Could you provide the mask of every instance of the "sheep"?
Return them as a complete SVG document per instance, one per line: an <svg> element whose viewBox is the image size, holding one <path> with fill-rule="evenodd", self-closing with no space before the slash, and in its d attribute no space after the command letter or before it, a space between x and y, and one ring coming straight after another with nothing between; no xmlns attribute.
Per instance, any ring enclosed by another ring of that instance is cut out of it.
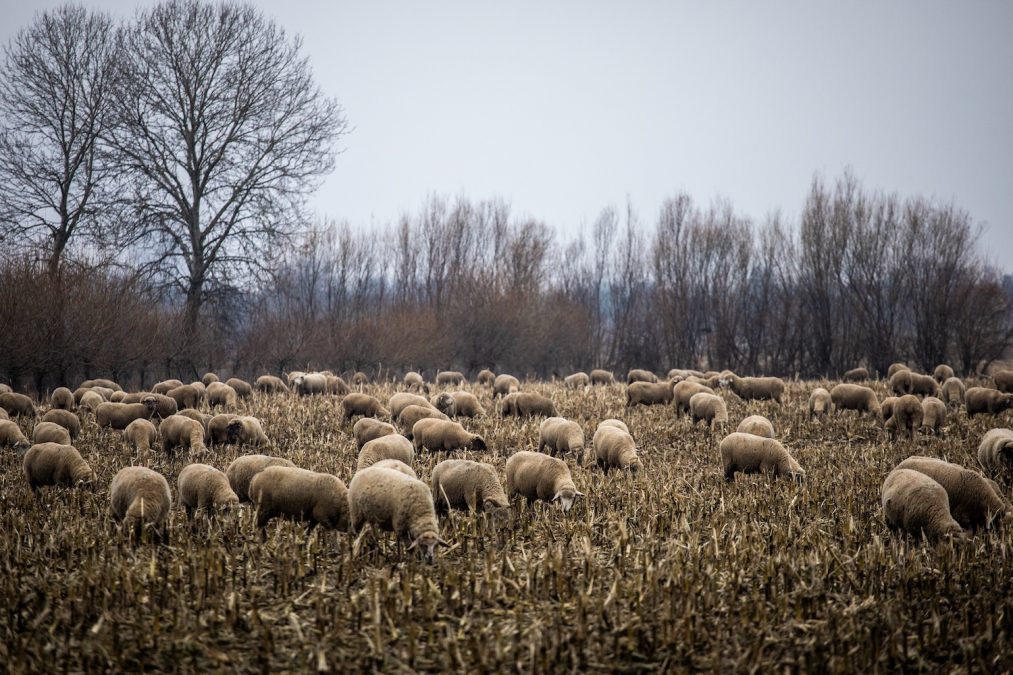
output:
<svg viewBox="0 0 1013 675"><path fill-rule="evenodd" d="M451 385L458 386L462 384L466 381L463 374L457 371L439 371L436 377L436 384L442 386L447 386Z"/></svg>
<svg viewBox="0 0 1013 675"><path fill-rule="evenodd" d="M53 409L73 410L76 406L73 394L70 390L65 387L57 387L52 393L50 397L50 402Z"/></svg>
<svg viewBox="0 0 1013 675"><path fill-rule="evenodd" d="M422 396L415 394L403 392L399 392L391 396L388 401L388 405L392 419L397 419L405 408L411 405L433 408L429 400Z"/></svg>
<svg viewBox="0 0 1013 675"><path fill-rule="evenodd" d="M978 387L968 388L965 394L965 401L968 417L973 417L979 414L998 414L1013 407L1013 394L1007 394L1001 393L997 390Z"/></svg>
<svg viewBox="0 0 1013 675"><path fill-rule="evenodd" d="M415 461L415 450L412 442L400 435L391 435L375 439L366 443L359 452L355 471L360 471L369 467L382 460L389 459L398 460L409 466Z"/></svg>
<svg viewBox="0 0 1013 675"><path fill-rule="evenodd" d="M434 419L447 420L451 419L441 412L433 408L414 405L410 405L402 410L398 418L398 423L404 430L404 436L409 439L412 439L412 430L416 422L423 419Z"/></svg>
<svg viewBox="0 0 1013 675"><path fill-rule="evenodd" d="M960 524L951 516L948 496L944 487L926 474L910 469L899 468L892 471L883 482L881 497L884 515L887 525L893 530L902 530L916 536L923 534L932 542L945 537L965 538Z"/></svg>
<svg viewBox="0 0 1013 675"><path fill-rule="evenodd" d="M704 384L713 389L720 387L725 388L731 386L733 380L738 377L734 372L726 369L717 374L710 371L707 372ZM752 379L772 379L770 378L749 378Z"/></svg>
<svg viewBox="0 0 1013 675"><path fill-rule="evenodd" d="M238 403L238 394L235 389L227 384L220 382L214 382L207 386L207 397L208 403L211 407L222 406L229 408L235 408Z"/></svg>
<svg viewBox="0 0 1013 675"><path fill-rule="evenodd" d="M605 426L610 426L624 431L629 433L629 429L627 425L620 420L616 419L607 419L600 422L599 421L598 428Z"/></svg>
<svg viewBox="0 0 1013 675"><path fill-rule="evenodd" d="M405 375L403 380L405 387L408 391L415 391L427 393L429 392L429 388L420 374L415 371L409 371Z"/></svg>
<svg viewBox="0 0 1013 675"><path fill-rule="evenodd" d="M923 416L921 428L922 433L926 434L941 435L942 429L946 422L946 406L941 400L935 397L929 396L923 399L921 403L923 411Z"/></svg>
<svg viewBox="0 0 1013 675"><path fill-rule="evenodd" d="M137 455L138 461L145 464L149 460L151 447L156 443L157 430L153 423L145 419L137 419L130 423L123 432L123 439L133 448Z"/></svg>
<svg viewBox="0 0 1013 675"><path fill-rule="evenodd" d="M412 429L412 436L414 447L417 452L424 448L431 451L449 451L460 450L487 451L487 445L481 436L466 431L463 426L456 422L437 419L422 419L415 423Z"/></svg>
<svg viewBox="0 0 1013 675"><path fill-rule="evenodd" d="M253 393L253 387L247 382L238 378L233 377L226 380L225 384L233 389L236 393L239 399L245 399L251 397Z"/></svg>
<svg viewBox="0 0 1013 675"><path fill-rule="evenodd" d="M478 384L486 386L492 386L495 380L496 376L494 372L488 369L483 369L478 373L477 380Z"/></svg>
<svg viewBox="0 0 1013 675"><path fill-rule="evenodd" d="M709 429L723 428L728 424L728 417L727 408L723 399L715 394L709 394L704 391L693 396L690 401L690 412L691 422L694 426L699 421L705 421Z"/></svg>
<svg viewBox="0 0 1013 675"><path fill-rule="evenodd" d="M998 391L1005 393L1013 393L1013 370L1009 369L1001 369L993 373L992 377Z"/></svg>
<svg viewBox="0 0 1013 675"><path fill-rule="evenodd" d="M370 417L389 417L390 413L375 397L361 393L350 393L343 398L341 402L343 411L342 418L342 422L349 422L354 416L358 415Z"/></svg>
<svg viewBox="0 0 1013 675"><path fill-rule="evenodd" d="M231 442L229 436L229 426L231 422L239 418L241 416L231 413L221 413L211 418L208 422L206 429L207 432L206 437L211 443L218 444L227 444Z"/></svg>
<svg viewBox="0 0 1013 675"><path fill-rule="evenodd" d="M31 398L23 394L12 392L5 392L0 395L0 408L4 409L9 415L18 416L35 417L36 413L35 407Z"/></svg>
<svg viewBox="0 0 1013 675"><path fill-rule="evenodd" d="M653 383L642 381L636 381L627 386L626 407L637 405L666 405L672 402L674 395L672 384L665 382Z"/></svg>
<svg viewBox="0 0 1013 675"><path fill-rule="evenodd" d="M937 396L939 392L939 386L935 379L931 376L913 372L911 372L911 382L912 388L911 393L921 396Z"/></svg>
<svg viewBox="0 0 1013 675"><path fill-rule="evenodd" d="M520 391L520 382L516 377L506 374L500 374L494 379L492 397L494 398L506 396Z"/></svg>
<svg viewBox="0 0 1013 675"><path fill-rule="evenodd" d="M867 381L870 377L868 369L863 367L859 367L847 371L843 374L842 379L843 382L860 382Z"/></svg>
<svg viewBox="0 0 1013 675"><path fill-rule="evenodd" d="M447 459L437 464L432 473L431 481L433 502L439 512L446 512L452 509L482 512L508 508L510 504L508 498L495 469L492 465L464 459Z"/></svg>
<svg viewBox="0 0 1013 675"><path fill-rule="evenodd" d="M325 372L326 393L339 396L345 396L351 391L347 384L342 378Z"/></svg>
<svg viewBox="0 0 1013 675"><path fill-rule="evenodd" d="M808 419L824 417L832 408L832 395L825 388L817 387L811 393L808 402Z"/></svg>
<svg viewBox="0 0 1013 675"><path fill-rule="evenodd" d="M142 396L140 402L146 404L153 401L154 411L154 415L163 419L168 417L178 412L178 407L176 401L170 397L165 395L152 393L147 393Z"/></svg>
<svg viewBox="0 0 1013 675"><path fill-rule="evenodd" d="M276 394L289 393L290 389L281 378L271 375L261 375L255 380L254 387L257 391L267 394Z"/></svg>
<svg viewBox="0 0 1013 675"><path fill-rule="evenodd" d="M657 375L649 371L641 369L632 369L628 371L627 382L628 385L639 382L648 383L658 383L658 379Z"/></svg>
<svg viewBox="0 0 1013 675"><path fill-rule="evenodd" d="M598 465L606 472L614 468L639 473L641 466L634 440L628 432L613 426L600 424L596 430L593 439L593 446Z"/></svg>
<svg viewBox="0 0 1013 675"><path fill-rule="evenodd" d="M289 376L293 391L299 396L320 395L328 393L328 384L326 375L318 373L290 373Z"/></svg>
<svg viewBox="0 0 1013 675"><path fill-rule="evenodd" d="M776 440L739 432L734 432L725 437L719 445L724 467L724 478L727 483L733 481L737 471L745 474L766 473L774 477L787 476L801 482L805 477L805 472L784 446Z"/></svg>
<svg viewBox="0 0 1013 675"><path fill-rule="evenodd" d="M943 384L941 388L941 396L943 401L951 408L958 408L964 402L966 390L965 386L959 378L955 377L949 377Z"/></svg>
<svg viewBox="0 0 1013 675"><path fill-rule="evenodd" d="M93 485L97 475L82 457L76 448L68 444L47 442L33 445L26 453L23 460L23 471L30 488L34 491L43 486L60 485L71 487L82 485Z"/></svg>
<svg viewBox="0 0 1013 675"><path fill-rule="evenodd" d="M456 402L454 396L449 393L441 393L432 397L430 401L431 405L446 416L451 417L456 414Z"/></svg>
<svg viewBox="0 0 1013 675"><path fill-rule="evenodd" d="M202 455L208 453L205 444L205 429L199 422L186 416L173 415L164 419L159 426L159 433L161 437L163 451L167 453L171 452L178 448L189 448L190 452L196 455Z"/></svg>
<svg viewBox="0 0 1013 675"><path fill-rule="evenodd" d="M49 443L54 443L60 445L71 445L72 441L69 433L66 428L57 424L50 422L39 422L33 429L32 441L34 444Z"/></svg>
<svg viewBox="0 0 1013 675"><path fill-rule="evenodd" d="M181 380L175 379L168 379L155 384L151 389L151 393L166 394L173 389L184 384Z"/></svg>
<svg viewBox="0 0 1013 675"><path fill-rule="evenodd" d="M914 439L916 431L921 428L923 419L923 411L920 400L914 395L908 394L898 398L892 407L892 413L885 426L891 436L895 436L899 433L905 434L910 438Z"/></svg>
<svg viewBox="0 0 1013 675"><path fill-rule="evenodd" d="M785 387L784 381L775 377L748 377L742 378L733 374L728 379L730 387L734 393L744 400L773 400L780 403Z"/></svg>
<svg viewBox="0 0 1013 675"><path fill-rule="evenodd" d="M81 411L90 413L94 415L101 404L106 402L104 398L98 393L87 389L82 395L78 403L78 407Z"/></svg>
<svg viewBox="0 0 1013 675"><path fill-rule="evenodd" d="M60 409L52 409L42 416L40 422L49 422L57 424L63 427L69 432L71 439L76 439L79 435L81 431L81 422L79 417L74 413L68 410Z"/></svg>
<svg viewBox="0 0 1013 675"><path fill-rule="evenodd" d="M140 402L142 397L148 392L141 392L133 394L129 394L123 391L119 391L117 392L113 392L109 399L110 402L131 402L133 403Z"/></svg>
<svg viewBox="0 0 1013 675"><path fill-rule="evenodd" d="M887 373L887 380L891 379L894 375L894 374L903 370L910 370L906 364L895 362L889 366Z"/></svg>
<svg viewBox="0 0 1013 675"><path fill-rule="evenodd" d="M272 519L279 516L307 522L309 531L320 525L327 529L347 530L349 521L349 507L348 490L343 482L334 475L285 466L268 466L251 478L249 486L249 497L256 506L258 528L265 528Z"/></svg>
<svg viewBox="0 0 1013 675"><path fill-rule="evenodd" d="M108 427L118 430L124 430L134 419L151 419L155 411L155 399L150 399L143 403L121 403L105 402L99 405L95 412L96 422L99 427Z"/></svg>
<svg viewBox="0 0 1013 675"><path fill-rule="evenodd" d="M78 386L85 389L96 388L100 388L107 389L111 391L122 391L122 387L115 382L107 379L103 379L91 379L83 382Z"/></svg>
<svg viewBox="0 0 1013 675"><path fill-rule="evenodd" d="M685 380L691 377L702 377L703 374L699 371L686 369L678 369L674 368L669 370L667 375L667 379L674 384L679 381Z"/></svg>
<svg viewBox="0 0 1013 675"><path fill-rule="evenodd" d="M506 463L506 491L509 497L520 495L528 501L529 505L538 500L549 502L559 502L564 512L568 512L572 507L577 497L583 497L584 493L577 490L568 467L564 460L540 453L528 451L519 451L510 456Z"/></svg>
<svg viewBox="0 0 1013 675"><path fill-rule="evenodd" d="M541 422L539 429L538 451L542 453L546 447L551 455L573 453L578 457L582 456L584 452L585 440L584 433L579 424L561 417L550 417Z"/></svg>
<svg viewBox="0 0 1013 675"><path fill-rule="evenodd" d="M183 468L178 477L177 483L179 499L186 511L188 517L192 518L196 510L206 510L211 514L218 510L230 510L238 506L239 500L226 475L219 470L206 464L194 463Z"/></svg>
<svg viewBox="0 0 1013 675"><path fill-rule="evenodd" d="M454 400L454 417L467 417L472 418L481 416L484 411L477 397L469 392L461 391L456 391L450 393Z"/></svg>
<svg viewBox="0 0 1013 675"><path fill-rule="evenodd" d="M359 450L369 441L389 435L393 435L397 433L393 425L376 420L372 418L362 417L353 426L352 432L356 442L356 449Z"/></svg>
<svg viewBox="0 0 1013 675"><path fill-rule="evenodd" d="M120 470L114 477L110 487L110 511L115 520L120 521L127 530L140 537L145 526L151 529L161 529L161 539L165 536L166 521L171 512L172 498L167 480L160 474L146 467L132 466Z"/></svg>
<svg viewBox="0 0 1013 675"><path fill-rule="evenodd" d="M391 469L399 472L414 479L418 479L418 476L414 469L403 462L395 459L383 459L371 465L371 468L380 468Z"/></svg>
<svg viewBox="0 0 1013 675"><path fill-rule="evenodd" d="M994 476L1009 476L1013 466L1013 430L1002 428L996 428L988 431L983 437L979 445L977 455L979 463L984 471Z"/></svg>
<svg viewBox="0 0 1013 675"><path fill-rule="evenodd" d="M177 412L185 408L196 409L203 397L201 392L197 388L192 385L181 385L168 391L166 395L176 403L177 408Z"/></svg>
<svg viewBox="0 0 1013 675"><path fill-rule="evenodd" d="M214 416L200 412L196 410L188 408L185 408L176 413L179 415L191 418L201 423L205 430L207 436L208 434L210 423Z"/></svg>
<svg viewBox="0 0 1013 675"><path fill-rule="evenodd" d="M0 393L4 393L11 392L14 390L9 385L2 383L0 383Z"/></svg>
<svg viewBox="0 0 1013 675"><path fill-rule="evenodd" d="M373 467L355 474L350 483L348 493L351 527L354 532L359 532L368 524L381 530L394 532L398 538L411 542L407 550L419 549L429 561L434 558L436 545L449 546L440 536L431 488L424 483L391 469Z"/></svg>
<svg viewBox="0 0 1013 675"><path fill-rule="evenodd" d="M913 384L912 373L909 369L905 368L893 373L889 378L889 387L892 394L899 396L913 393Z"/></svg>
<svg viewBox="0 0 1013 675"><path fill-rule="evenodd" d="M690 410L690 401L694 395L701 392L715 394L714 390L707 386L702 384L690 381L683 381L674 385L673 390L673 399L675 403L676 416L681 417L684 412L688 414Z"/></svg>
<svg viewBox="0 0 1013 675"><path fill-rule="evenodd" d="M951 516L965 529L976 529L994 524L995 520L1008 514L1010 506L988 479L978 472L938 459L920 456L912 456L901 462L896 468L914 470L924 474L936 481L946 490Z"/></svg>
<svg viewBox="0 0 1013 675"><path fill-rule="evenodd" d="M940 386L948 379L955 376L954 370L949 365L941 364L936 366L933 372L933 377Z"/></svg>
<svg viewBox="0 0 1013 675"><path fill-rule="evenodd" d="M516 392L507 395L502 399L500 412L502 416L514 416L518 417L527 416L542 416L549 417L558 415L555 407L551 400L546 397L536 393L526 392Z"/></svg>
<svg viewBox="0 0 1013 675"><path fill-rule="evenodd" d="M5 419L0 421L0 447L12 447L20 451L25 451L32 445L24 435L19 426L14 422Z"/></svg>
<svg viewBox="0 0 1013 675"><path fill-rule="evenodd" d="M90 389L94 391L102 396L104 400L111 401L114 394L118 393L123 395L123 390L121 389L115 390L108 388L97 386L95 386Z"/></svg>
<svg viewBox="0 0 1013 675"><path fill-rule="evenodd" d="M884 399L881 404L882 416L883 421L886 422L892 417L894 407L899 398L895 396L891 396Z"/></svg>
<svg viewBox="0 0 1013 675"><path fill-rule="evenodd" d="M251 501L249 491L251 482L256 475L267 468L275 466L295 468L295 464L288 459L258 454L239 456L226 468L226 476L232 489L242 503Z"/></svg>
<svg viewBox="0 0 1013 675"><path fill-rule="evenodd" d="M883 411L875 392L871 388L854 384L838 384L831 389L830 397L834 407L839 413L848 410L857 410L859 417L866 413L871 417L883 419Z"/></svg>
<svg viewBox="0 0 1013 675"><path fill-rule="evenodd" d="M258 447L264 446L269 444L269 440L264 432L259 419L251 416L242 416L229 421L227 427L228 443Z"/></svg>
<svg viewBox="0 0 1013 675"><path fill-rule="evenodd" d="M760 415L752 415L742 420L736 430L737 432L746 433L767 438L775 438L775 433L772 423L765 417Z"/></svg>
<svg viewBox="0 0 1013 675"><path fill-rule="evenodd" d="M206 387L210 386L211 384L219 381L218 377L215 373L207 372L202 376L201 381Z"/></svg>
<svg viewBox="0 0 1013 675"><path fill-rule="evenodd" d="M591 384L595 386L600 385L609 385L615 383L613 372L602 369L593 369L590 374L590 378Z"/></svg>
<svg viewBox="0 0 1013 675"><path fill-rule="evenodd" d="M576 372L564 378L564 386L571 389L577 389L589 386L590 382L589 376L584 372Z"/></svg>
<svg viewBox="0 0 1013 675"><path fill-rule="evenodd" d="M356 371L353 375L351 379L354 386L359 387L360 391L369 381L369 377L362 371Z"/></svg>

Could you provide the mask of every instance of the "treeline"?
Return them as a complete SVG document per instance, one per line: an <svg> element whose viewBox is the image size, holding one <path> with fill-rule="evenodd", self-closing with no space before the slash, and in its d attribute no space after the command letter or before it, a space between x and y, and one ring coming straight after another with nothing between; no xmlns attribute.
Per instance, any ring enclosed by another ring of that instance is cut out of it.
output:
<svg viewBox="0 0 1013 675"><path fill-rule="evenodd" d="M514 218L505 202L434 199L384 231L368 232L330 223L312 228L296 245L278 250L272 273L255 282L240 280L204 308L197 335L184 337L185 296L156 286L128 269L69 265L53 277L45 264L22 257L4 260L0 281L0 374L41 388L103 373L143 385L166 375L198 374L206 369L246 374L310 367L398 376L409 368L429 372L452 367L473 373L482 367L543 377L601 366L623 372L632 365L663 372L672 367L712 368L790 376L832 376L861 363L881 372L897 359L927 370L944 361L963 373L975 373L1003 355L1013 342L1013 284L985 262L969 215L953 206L865 190L848 174L830 186L815 178L796 224L775 216L758 225L723 201L701 208L686 194L666 201L653 224L642 223L633 208L606 208L583 235L565 240L542 222Z"/></svg>

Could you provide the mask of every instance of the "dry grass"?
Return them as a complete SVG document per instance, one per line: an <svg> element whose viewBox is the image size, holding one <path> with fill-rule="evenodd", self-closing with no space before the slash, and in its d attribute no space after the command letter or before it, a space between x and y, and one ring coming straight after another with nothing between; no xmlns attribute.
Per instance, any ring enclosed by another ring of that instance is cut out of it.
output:
<svg viewBox="0 0 1013 675"><path fill-rule="evenodd" d="M1000 672L1009 669L1013 620L1013 529L979 534L969 544L932 546L889 533L882 520L878 491L888 470L910 454L928 454L971 465L979 436L993 426L1009 426L1011 417L951 420L946 438L890 443L867 421L848 415L817 424L805 420L806 395L816 382L792 386L784 408L768 402L746 404L727 393L732 427L747 414L764 413L809 475L803 486L752 475L724 484L715 435L674 418L671 406L624 410L622 386L578 392L542 383L531 387L553 397L560 414L581 421L589 440L600 418L625 418L643 451L644 472L638 478L573 465L577 487L588 495L568 515L540 503L532 509L519 504L501 521L457 513L442 521L443 535L453 544L430 566L388 538L364 539L356 556L349 536L276 521L262 543L249 509L220 520L189 523L177 504L167 545L129 545L107 516L109 481L132 457L118 434L88 425L76 445L100 476L96 492L50 489L31 495L13 452L4 452L0 472L0 603L0 665L10 671L153 670L431 670L469 672L511 670L670 671L674 669L851 671L915 669ZM263 419L275 453L311 469L333 472L347 482L355 465L354 444L334 399L257 398L241 406ZM512 451L536 448L538 420L524 422L492 416L464 424L484 435L493 451L481 457L501 468ZM235 448L215 448L209 463L223 468L237 455ZM158 465L173 487L185 458ZM423 456L415 468L425 480L441 456ZM384 401L393 387L369 387ZM489 392L474 388L487 407Z"/></svg>

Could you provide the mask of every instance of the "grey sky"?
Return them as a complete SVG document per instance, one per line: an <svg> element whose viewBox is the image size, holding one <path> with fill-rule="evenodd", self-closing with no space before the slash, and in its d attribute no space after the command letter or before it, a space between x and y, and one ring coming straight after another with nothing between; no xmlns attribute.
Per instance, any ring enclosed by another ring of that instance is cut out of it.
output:
<svg viewBox="0 0 1013 675"><path fill-rule="evenodd" d="M261 2L255 2L291 32L300 33L321 86L343 104L354 130L344 141L345 152L313 203L317 212L359 225L383 224L418 208L428 193L507 198L516 213L538 217L564 233L574 233L607 205L623 205L628 194L643 221L653 223L662 199L683 189L704 205L720 194L757 220L778 207L791 219L797 214L815 170L833 179L849 164L867 187L929 196L958 204L987 226L983 241L990 259L1012 272L1013 264L1013 2L780 2L776 3L574 2ZM4 41L37 10L60 2L15 3L1 0L0 38ZM126 17L144 3L137 0L106 0L90 3Z"/></svg>

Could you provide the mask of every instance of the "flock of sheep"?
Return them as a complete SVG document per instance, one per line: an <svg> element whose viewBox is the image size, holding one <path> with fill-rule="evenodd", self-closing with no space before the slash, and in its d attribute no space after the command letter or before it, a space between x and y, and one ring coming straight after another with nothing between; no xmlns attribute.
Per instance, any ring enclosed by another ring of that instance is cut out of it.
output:
<svg viewBox="0 0 1013 675"><path fill-rule="evenodd" d="M402 390L383 402L363 391L369 378L357 372L349 383L329 372L287 374L287 381L265 374L252 385L235 377L221 383L212 372L190 385L178 380L162 381L146 392L128 393L110 380L87 380L75 392L61 387L52 392L48 406L37 407L31 398L0 384L0 444L22 452L25 478L33 491L50 484L73 487L97 482L95 473L73 445L85 422L118 431L136 454L133 466L124 467L111 479L109 513L136 537L146 530L163 537L174 499L168 480L156 470L159 454L188 453L188 459L206 459L209 445L232 444L255 451L271 445L260 419L229 412L256 391L268 396L340 396L341 424L350 424L358 452L355 474L347 485L336 476L298 467L289 459L262 454L242 454L223 471L204 463L190 463L178 474L176 495L190 517L252 503L261 529L278 516L357 534L367 527L392 533L431 560L442 539L438 515L451 509L487 513L509 508L513 497L558 504L566 513L580 496L569 466L638 473L643 470L634 436L623 420L607 418L599 423L588 446L581 424L559 416L551 399L523 388L516 376L481 371L476 382L490 389L498 415L541 418L536 450L510 453L505 465L505 485L494 465L467 459L444 459L432 469L428 484L420 480L413 465L420 452L488 451L487 442L460 422L488 413L474 393L456 389L466 381L461 372L440 371L431 387L417 372L405 374ZM991 525L1012 510L996 480L1008 481L1013 473L1013 431L997 427L983 436L977 454L983 473L935 458L912 456L887 475L882 488L883 513L888 526L932 539L967 536L967 532ZM853 409L895 437L942 433L948 415L995 415L1013 407L1013 371L998 371L993 377L994 387L966 387L948 366L938 366L930 377L896 363L888 372L890 396L881 401L874 390L860 383L871 377L864 367L846 372L841 385L813 388L807 401L810 420ZM649 371L630 370L626 382L626 405L671 405L675 413L725 433L729 424L725 391L745 400L783 400L785 381L771 377L741 377L733 373L673 369L664 380ZM752 414L717 443L725 480L733 481L736 473L761 473L803 481L806 471L777 437L771 421ZM612 372L596 370L565 377L566 388L615 384ZM30 442L13 418L36 418Z"/></svg>

